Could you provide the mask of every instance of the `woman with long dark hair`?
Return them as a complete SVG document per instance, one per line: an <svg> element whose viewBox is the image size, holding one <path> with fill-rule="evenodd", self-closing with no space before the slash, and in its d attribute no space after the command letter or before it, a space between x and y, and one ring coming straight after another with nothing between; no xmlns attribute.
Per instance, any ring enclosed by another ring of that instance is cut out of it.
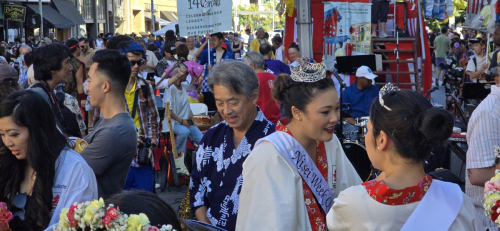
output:
<svg viewBox="0 0 500 231"><path fill-rule="evenodd" d="M64 135L57 129L55 119L50 107L37 93L25 90L12 93L3 100L0 106L0 135L2 139L0 143L0 201L6 202L9 209L15 216L10 225L12 230L45 230L48 226L57 224L62 208L71 206L75 202L92 200L97 198L97 186L95 176L92 170L81 156L70 148Z"/></svg>
<svg viewBox="0 0 500 231"><path fill-rule="evenodd" d="M451 135L454 122L452 114L445 110L433 107L426 97L417 92L409 90L398 90L389 84L380 90L379 98L374 101L371 107L367 134L365 139L368 156L373 166L383 172L378 178L346 189L339 194L327 216L328 229L331 231L352 230L362 231L371 230L479 230L474 207L469 197L464 194L458 185L437 180L425 174L423 164L430 155L433 149L443 145Z"/></svg>

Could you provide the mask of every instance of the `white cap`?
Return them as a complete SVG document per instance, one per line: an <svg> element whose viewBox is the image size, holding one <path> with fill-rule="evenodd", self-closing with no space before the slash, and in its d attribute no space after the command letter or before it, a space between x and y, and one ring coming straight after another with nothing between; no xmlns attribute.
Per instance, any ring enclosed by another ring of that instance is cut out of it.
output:
<svg viewBox="0 0 500 231"><path fill-rule="evenodd" d="M356 77L364 77L372 80L379 76L373 74L373 73L369 67L365 66L362 66L358 68L356 72Z"/></svg>

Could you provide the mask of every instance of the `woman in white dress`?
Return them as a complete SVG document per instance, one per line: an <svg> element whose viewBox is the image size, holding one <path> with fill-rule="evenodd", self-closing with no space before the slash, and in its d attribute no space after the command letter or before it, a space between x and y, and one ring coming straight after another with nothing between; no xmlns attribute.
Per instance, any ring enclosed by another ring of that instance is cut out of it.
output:
<svg viewBox="0 0 500 231"><path fill-rule="evenodd" d="M424 172L423 163L430 154L432 149L441 145L451 136L454 123L453 116L445 110L433 107L425 97L415 91L407 90L399 90L388 83L380 92L379 97L371 106L367 135L365 139L368 155L374 167L382 171L382 176L377 179L346 189L339 194L327 216L327 222L329 231L352 230L362 231L367 230L431 230L435 231L454 230L477 230L473 205L470 199L463 193L458 185L433 179Z"/></svg>
<svg viewBox="0 0 500 231"><path fill-rule="evenodd" d="M326 214L339 191L351 186L361 184L361 180L352 165L345 156L339 141L333 133L335 125L339 117L339 101L332 79L325 76L324 64L311 64L302 59L298 68L292 68L292 75L280 74L274 82L273 95L274 100L284 102L286 116L290 122L287 126L277 123L276 132L258 141L255 147L243 164L243 183L240 198L236 230L294 230L309 231L326 230Z"/></svg>

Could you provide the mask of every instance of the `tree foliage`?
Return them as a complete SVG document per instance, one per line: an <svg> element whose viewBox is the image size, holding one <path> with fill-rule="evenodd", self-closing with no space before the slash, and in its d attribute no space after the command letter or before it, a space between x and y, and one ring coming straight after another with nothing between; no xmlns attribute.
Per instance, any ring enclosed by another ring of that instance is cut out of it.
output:
<svg viewBox="0 0 500 231"><path fill-rule="evenodd" d="M251 30L254 30L262 27L266 31L272 31L273 14L260 14L256 13L251 15L239 15L239 24L240 28L246 28L248 25ZM247 12L251 11L258 12L259 10L259 6L254 4L248 5L240 5L236 6L237 12ZM285 16L280 17L276 11L274 15L275 17L275 28L284 28ZM266 2L263 7L265 11L275 10L272 4L273 4L271 0L270 2Z"/></svg>

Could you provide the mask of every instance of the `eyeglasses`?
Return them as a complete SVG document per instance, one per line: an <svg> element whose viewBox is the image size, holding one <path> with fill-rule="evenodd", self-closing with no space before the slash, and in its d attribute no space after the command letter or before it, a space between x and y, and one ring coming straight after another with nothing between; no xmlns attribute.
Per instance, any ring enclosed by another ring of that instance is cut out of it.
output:
<svg viewBox="0 0 500 231"><path fill-rule="evenodd" d="M142 66L145 61L146 60L142 59L139 61L133 61L135 60L130 61L130 63L132 67L136 65L137 63L138 66Z"/></svg>
<svg viewBox="0 0 500 231"><path fill-rule="evenodd" d="M78 47L82 48L85 48L87 46L84 45L82 45Z"/></svg>

